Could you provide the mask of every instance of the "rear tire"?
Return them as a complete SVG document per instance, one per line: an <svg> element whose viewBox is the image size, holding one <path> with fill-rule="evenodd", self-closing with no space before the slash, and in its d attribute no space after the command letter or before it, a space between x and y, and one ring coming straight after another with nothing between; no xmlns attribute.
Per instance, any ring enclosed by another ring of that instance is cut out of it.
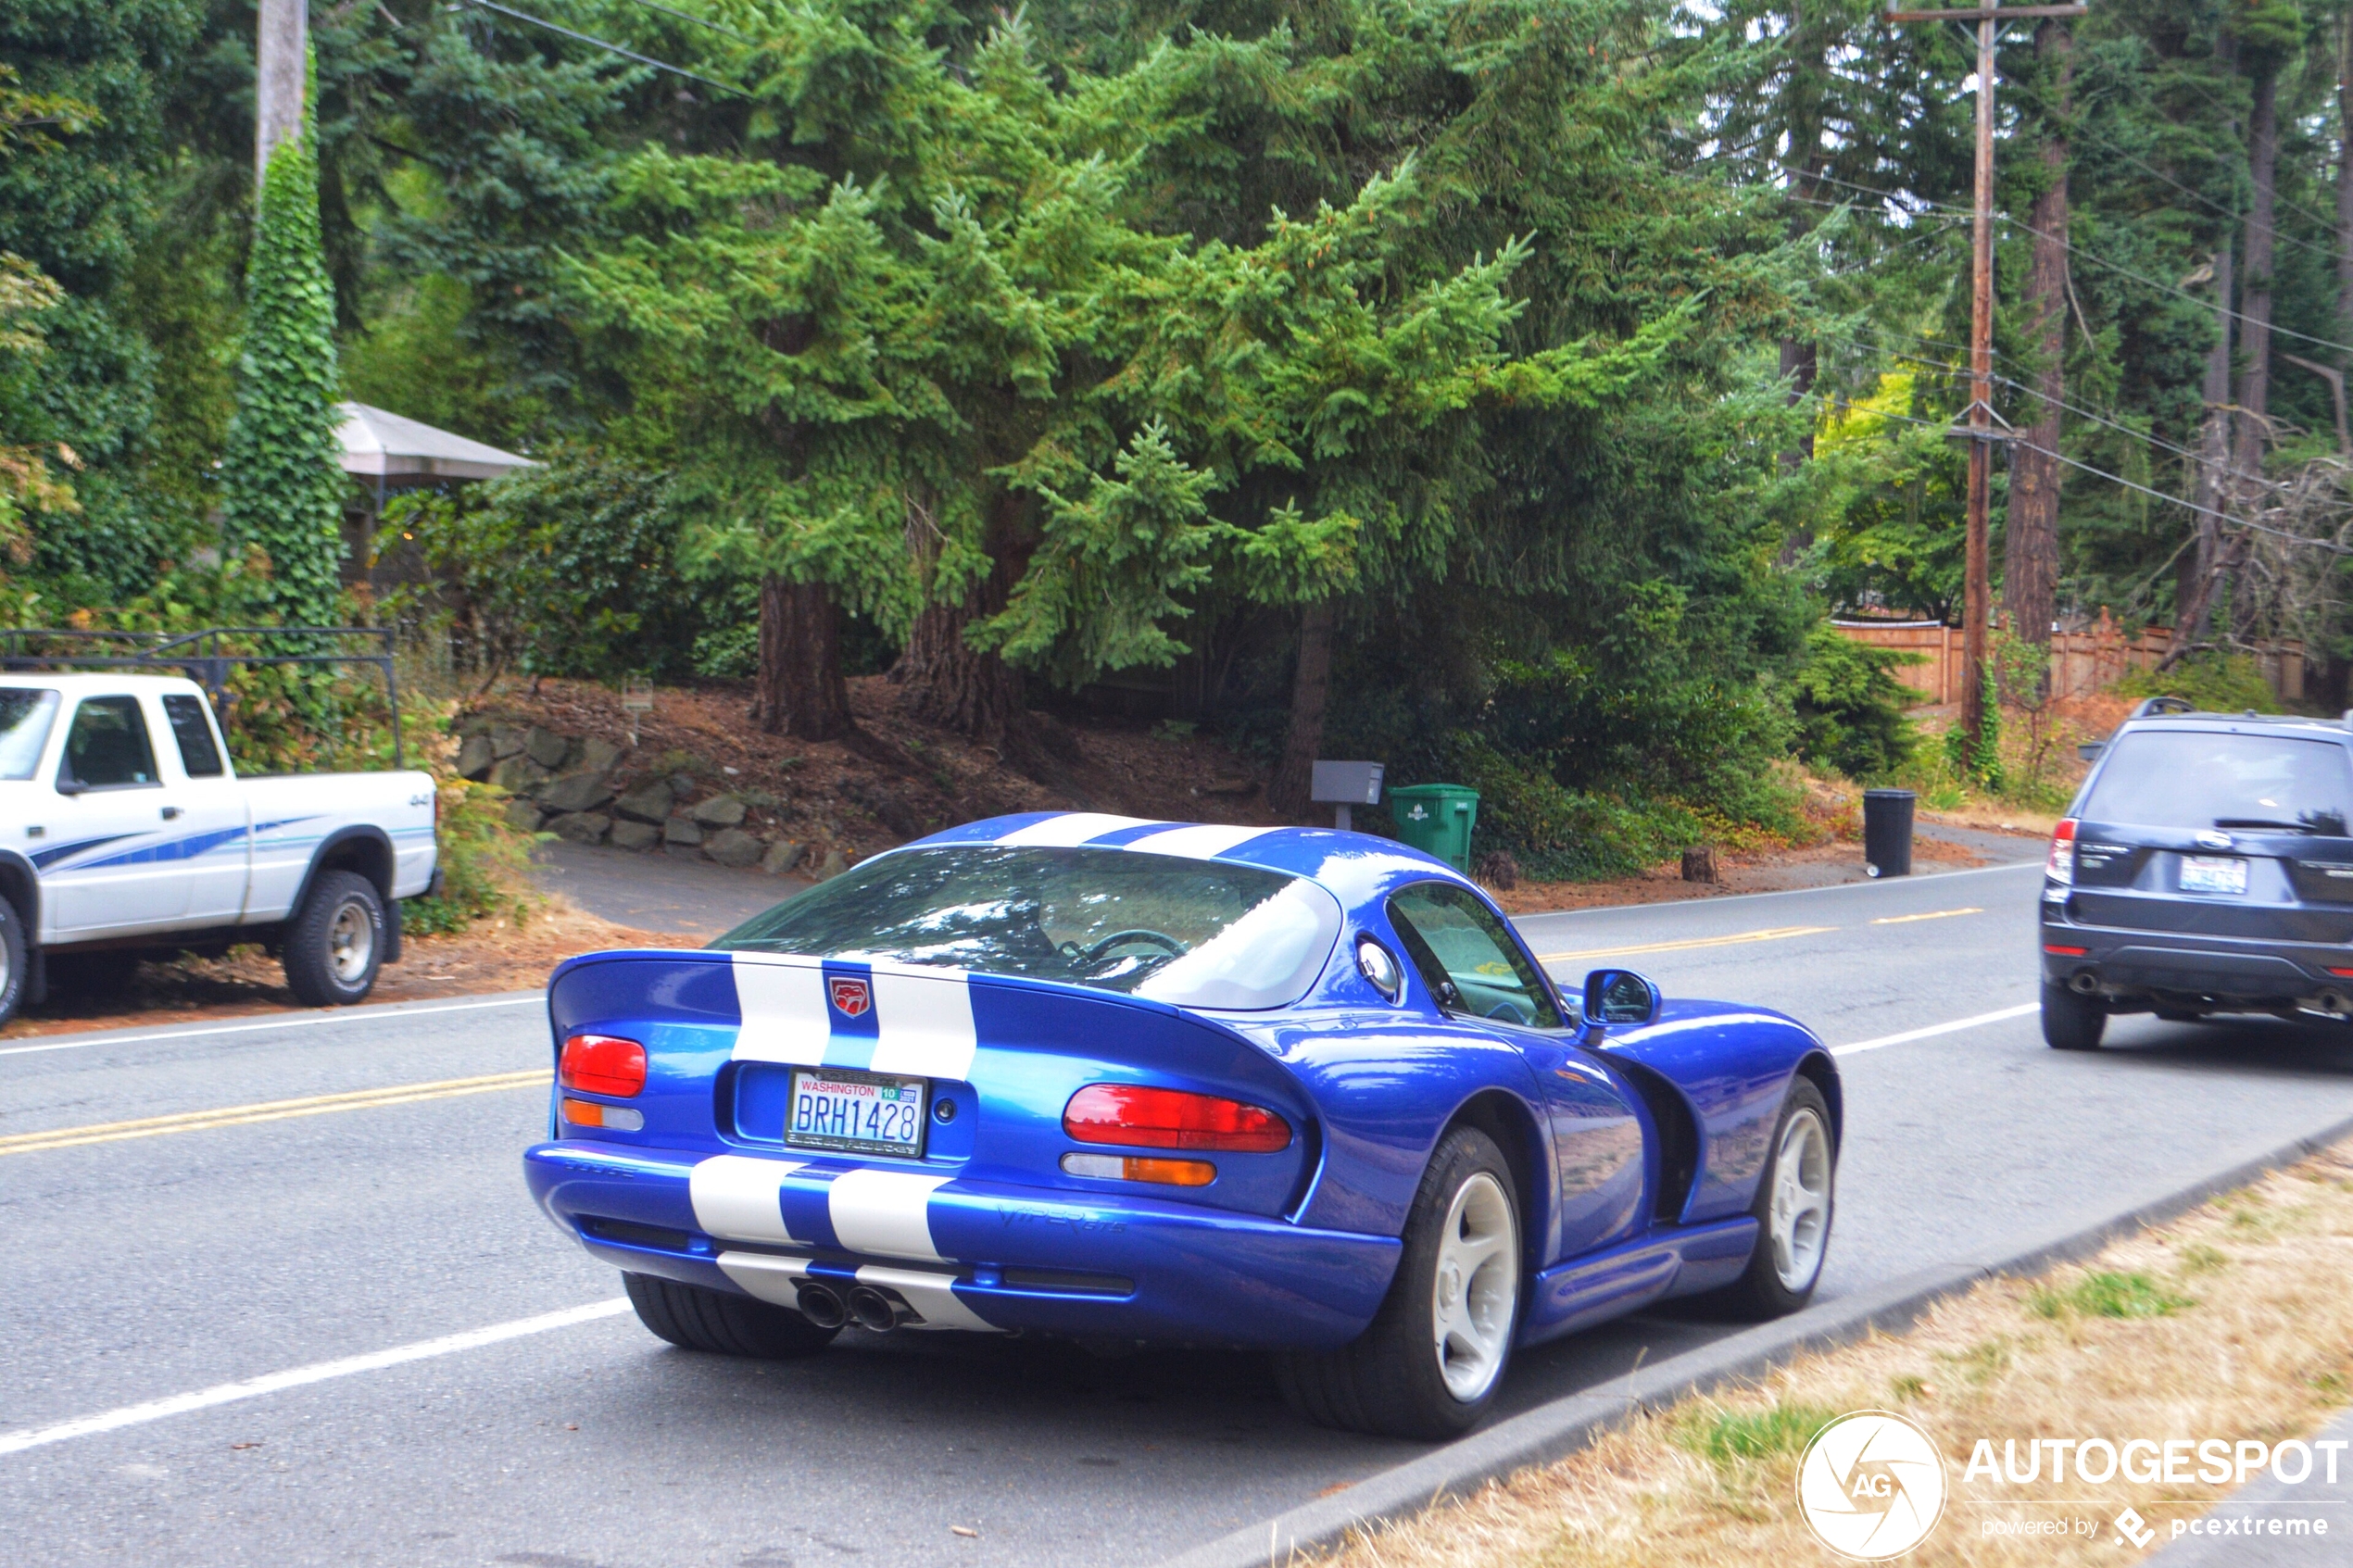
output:
<svg viewBox="0 0 2353 1568"><path fill-rule="evenodd" d="M1427 1169L1405 1225L1403 1254L1387 1297L1370 1326L1357 1340L1334 1351L1278 1351L1274 1361L1277 1384L1293 1411L1320 1426L1434 1441L1451 1439L1471 1429L1486 1412L1504 1374L1520 1321L1523 1242L1513 1178L1503 1154L1485 1134L1466 1126L1446 1135Z"/></svg>
<svg viewBox="0 0 2353 1568"><path fill-rule="evenodd" d="M2041 1028L2047 1045L2054 1049L2087 1051L2098 1049L2108 1018L2107 1005L2096 997L2082 997L2066 986L2045 983L2041 997Z"/></svg>
<svg viewBox="0 0 2353 1568"><path fill-rule="evenodd" d="M1765 1321L1800 1311L1811 1298L1824 1265L1834 1214L1836 1150L1827 1103L1818 1086L1802 1076L1791 1085L1768 1148L1770 1151L1751 1210L1759 1226L1755 1248L1743 1277L1716 1295L1715 1301L1729 1315L1748 1321Z"/></svg>
<svg viewBox="0 0 2353 1568"><path fill-rule="evenodd" d="M321 875L287 929L281 960L290 988L304 1006L320 1007L354 1005L365 999L376 980L387 945L387 920L383 900L373 884L351 871L330 871Z"/></svg>
<svg viewBox="0 0 2353 1568"><path fill-rule="evenodd" d="M799 1312L763 1301L649 1275L623 1273L625 1291L642 1323L656 1336L682 1348L751 1359L784 1360L803 1358L820 1352L834 1339L839 1329L822 1329Z"/></svg>

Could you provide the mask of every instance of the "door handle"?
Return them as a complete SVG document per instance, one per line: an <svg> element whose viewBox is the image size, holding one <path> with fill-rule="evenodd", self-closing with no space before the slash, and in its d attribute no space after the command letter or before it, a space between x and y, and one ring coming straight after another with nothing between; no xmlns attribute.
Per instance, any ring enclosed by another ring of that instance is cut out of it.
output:
<svg viewBox="0 0 2353 1568"><path fill-rule="evenodd" d="M160 809L160 813L163 820L170 821L177 819L182 813L182 808L175 806L165 806Z"/></svg>

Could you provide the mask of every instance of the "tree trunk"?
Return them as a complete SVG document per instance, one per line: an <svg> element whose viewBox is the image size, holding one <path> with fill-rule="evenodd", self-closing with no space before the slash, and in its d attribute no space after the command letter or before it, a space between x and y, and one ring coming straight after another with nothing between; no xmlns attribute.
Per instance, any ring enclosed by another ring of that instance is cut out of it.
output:
<svg viewBox="0 0 2353 1568"><path fill-rule="evenodd" d="M1026 567L1028 551L1020 538L1020 501L1011 495L1000 498L985 546L994 564L961 604L929 604L917 616L896 673L901 683L901 705L912 717L999 746L1026 712L1022 676L997 655L973 649L965 641L966 628L1004 609Z"/></svg>
<svg viewBox="0 0 2353 1568"><path fill-rule="evenodd" d="M2233 295L2235 235L2225 233L2215 256L2213 279L2217 298L2215 339L2208 356L2202 389L2205 415L2200 430L2199 456L2193 495L2192 538L2182 554L2176 578L2176 611L2172 646L2177 651L2202 638L2221 559L2221 517L2233 492L2227 477L2232 443L2232 420L2229 409L2233 319L2230 313Z"/></svg>
<svg viewBox="0 0 2353 1568"><path fill-rule="evenodd" d="M1329 690L1330 663L1335 615L1333 604L1327 599L1308 604L1302 612L1299 647L1284 753L1268 791L1269 803L1278 811L1297 818L1308 811L1313 765L1321 747Z"/></svg>
<svg viewBox="0 0 2353 1568"><path fill-rule="evenodd" d="M2236 400L2240 412L2232 465L2239 470L2235 483L2251 503L2257 494L2266 439L2274 239L2273 232L2278 141L2275 68L2266 64L2253 81L2247 141L2252 201L2246 230L2242 301L2243 364Z"/></svg>
<svg viewBox="0 0 2353 1568"><path fill-rule="evenodd" d="M2340 321L2353 327L2353 8L2347 8L2340 18L2337 45L2339 136L2339 162L2336 179L2336 220L2338 304Z"/></svg>
<svg viewBox="0 0 2353 1568"><path fill-rule="evenodd" d="M2056 608L2061 468L2058 458L2063 395L2069 213L2067 181L2069 145L2056 125L2040 150L2048 184L2032 207L2032 246L2028 282L2030 334L2037 352L2035 416L2016 456L2006 521L2004 605L2013 633L2039 646L2047 646ZM2071 36L2063 21L2048 18L2036 30L2036 54L2049 65L2057 114L2064 116L2068 108Z"/></svg>
<svg viewBox="0 0 2353 1568"><path fill-rule="evenodd" d="M760 659L751 716L762 731L810 740L836 739L853 728L842 669L837 609L821 583L796 583L772 573L761 582Z"/></svg>

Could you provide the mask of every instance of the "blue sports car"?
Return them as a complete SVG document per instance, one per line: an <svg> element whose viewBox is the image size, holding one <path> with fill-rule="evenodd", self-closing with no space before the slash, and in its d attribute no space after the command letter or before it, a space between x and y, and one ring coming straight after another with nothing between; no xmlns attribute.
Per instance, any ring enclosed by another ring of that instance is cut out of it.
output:
<svg viewBox="0 0 2353 1568"><path fill-rule="evenodd" d="M1503 914L1451 867L1385 839L1343 832L1178 824L1078 812L1009 816L956 828L874 858L749 921L705 950L598 952L562 964L548 992L558 1071L549 1138L525 1154L530 1191L557 1225L618 1269L647 1328L689 1348L765 1358L814 1354L848 1324L1267 1348L1287 1399L1315 1422L1436 1439L1470 1428L1491 1400L1513 1350L1665 1298L1706 1293L1760 1317L1802 1306L1820 1274L1831 1218L1843 1104L1833 1060L1807 1028L1764 1009L1673 1000L1631 971L1595 971L1578 998L1559 993Z"/></svg>

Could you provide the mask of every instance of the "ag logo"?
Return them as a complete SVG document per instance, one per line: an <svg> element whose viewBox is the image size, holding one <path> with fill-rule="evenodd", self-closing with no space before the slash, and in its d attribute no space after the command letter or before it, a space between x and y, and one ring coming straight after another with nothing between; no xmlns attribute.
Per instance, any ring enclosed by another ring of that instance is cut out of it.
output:
<svg viewBox="0 0 2353 1568"><path fill-rule="evenodd" d="M871 990L867 981L856 978L833 978L830 982L830 995L833 1006L846 1016L856 1018L867 1012L872 1005Z"/></svg>
<svg viewBox="0 0 2353 1568"><path fill-rule="evenodd" d="M1928 1433L1904 1416L1869 1410L1842 1416L1817 1432L1802 1458L1797 1479L1797 1500L1806 1524L1822 1544L1843 1557L1880 1562L1907 1552L1926 1538L1939 1520L1947 1498L1944 1458Z"/></svg>

